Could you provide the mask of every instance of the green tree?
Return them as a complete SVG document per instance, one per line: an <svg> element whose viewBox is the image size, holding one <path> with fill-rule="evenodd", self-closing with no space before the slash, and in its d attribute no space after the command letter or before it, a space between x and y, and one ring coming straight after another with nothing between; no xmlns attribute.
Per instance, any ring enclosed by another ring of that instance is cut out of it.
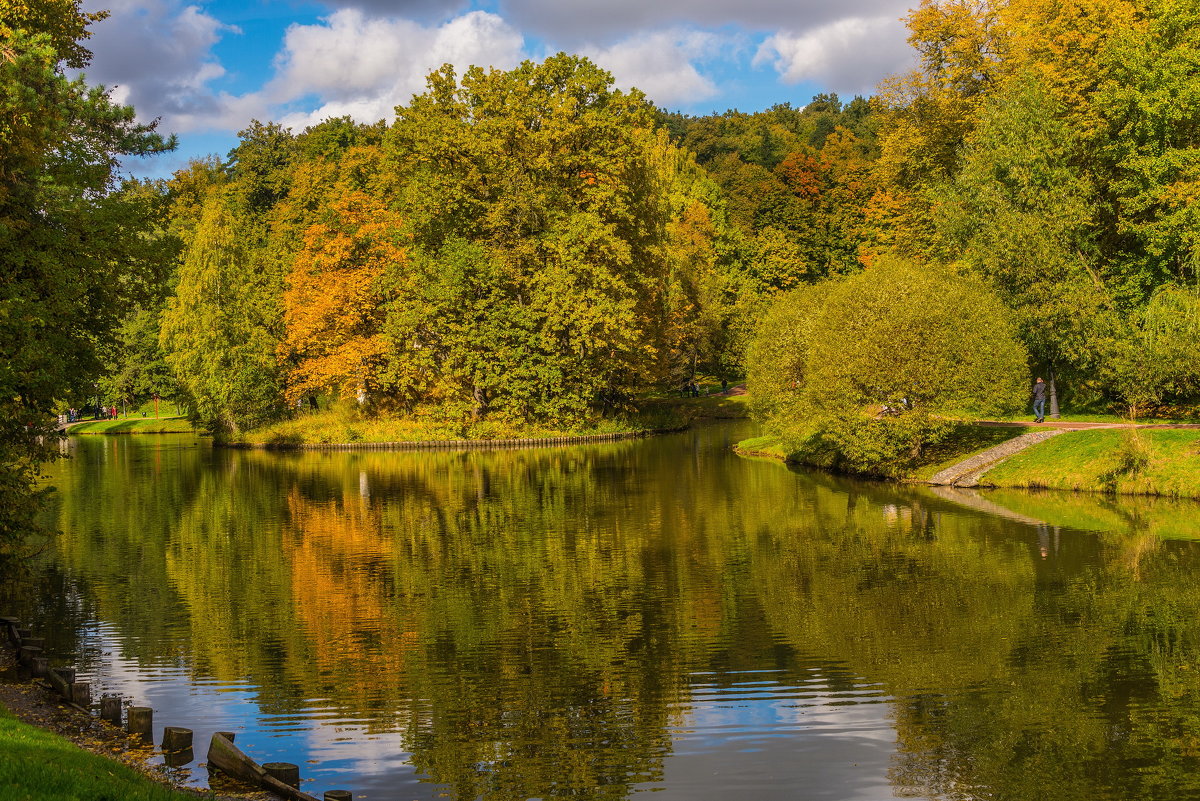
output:
<svg viewBox="0 0 1200 801"><path fill-rule="evenodd" d="M157 153L174 145L134 120L134 109L112 103L105 90L65 77L63 67L84 67L90 55L80 42L97 15L81 12L78 1L6 3L0 11L0 171L0 383L0 548L7 551L32 529L41 494L33 489L40 462L52 455L46 437L60 400L83 394L100 370L96 342L108 336L148 267L138 237L151 215L143 198L114 191L119 156Z"/></svg>
<svg viewBox="0 0 1200 801"><path fill-rule="evenodd" d="M399 359L440 364L438 385L447 411L462 410L477 419L489 414L519 418L576 419L661 377L664 365L663 306L668 260L664 247L671 210L661 171L656 169L652 111L640 93L626 94L612 88L610 75L583 59L560 54L538 64L527 62L510 71L471 69L459 81L449 66L429 76L429 90L398 111L385 145L396 167L398 207L414 235L413 263L421 279L413 284L402 277L388 325Z"/></svg>
<svg viewBox="0 0 1200 801"><path fill-rule="evenodd" d="M183 254L179 282L162 315L161 343L169 365L190 398L193 418L216 434L236 433L279 417L284 411L282 381L276 357L279 339L271 333L278 299L271 277L248 268L247 248L230 210L229 190L214 186L204 203L201 218Z"/></svg>
<svg viewBox="0 0 1200 801"><path fill-rule="evenodd" d="M920 458L924 450L951 434L962 416L983 416L1011 410L1024 398L1027 354L1015 337L1009 312L987 287L943 269L924 267L893 257L879 260L864 272L832 282L820 293L809 290L795 299L786 295L755 335L750 372L762 382L766 397L755 408L794 448L833 449L843 466L859 472L900 475Z"/></svg>

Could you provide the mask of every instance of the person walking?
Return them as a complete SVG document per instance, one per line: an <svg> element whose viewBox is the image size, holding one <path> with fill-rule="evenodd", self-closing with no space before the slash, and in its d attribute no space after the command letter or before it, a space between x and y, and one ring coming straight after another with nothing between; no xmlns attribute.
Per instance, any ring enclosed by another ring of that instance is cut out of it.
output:
<svg viewBox="0 0 1200 801"><path fill-rule="evenodd" d="M1035 422L1040 423L1044 422L1044 410L1046 399L1046 385L1041 377L1037 377L1033 389L1033 409L1035 416Z"/></svg>

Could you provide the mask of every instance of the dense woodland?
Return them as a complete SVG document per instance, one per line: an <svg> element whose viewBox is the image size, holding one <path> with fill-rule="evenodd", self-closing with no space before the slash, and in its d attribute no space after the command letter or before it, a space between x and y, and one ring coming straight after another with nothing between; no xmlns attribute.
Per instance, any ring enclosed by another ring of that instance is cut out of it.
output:
<svg viewBox="0 0 1200 801"><path fill-rule="evenodd" d="M639 91L619 92L601 67L566 53L510 70L435 71L422 95L398 101L394 123L332 119L300 132L250 120L230 154L196 162L164 182L121 181L119 158L167 149L173 144L65 69L86 66L88 15L72 0L0 5L0 137L0 349L3 484L6 536L31 523L28 487L41 453L33 437L50 414L90 398L179 397L212 433L234 436L321 403L345 403L365 415L569 425L634 408L646 391L674 389L700 373L732 380L749 374L757 410L770 430L836 451L845 466L865 470L905 460L948 433L942 420L1019 409L1032 371L1053 378L1061 391L1139 412L1159 404L1191 405L1200 395L1197 201L1200 196L1200 11L1190 0L925 0L907 20L920 67L884 82L872 99L818 96L806 105L690 117L655 109Z"/></svg>

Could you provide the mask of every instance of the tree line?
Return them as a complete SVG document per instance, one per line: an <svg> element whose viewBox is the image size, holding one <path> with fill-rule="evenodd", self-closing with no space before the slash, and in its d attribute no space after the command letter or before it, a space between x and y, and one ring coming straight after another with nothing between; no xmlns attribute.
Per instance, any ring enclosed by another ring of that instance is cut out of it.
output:
<svg viewBox="0 0 1200 801"><path fill-rule="evenodd" d="M299 132L252 120L228 156L197 160L165 181L120 181L119 158L168 150L173 143L65 69L86 66L89 15L73 0L37 0L0 10L4 80L0 222L4 480L8 533L31 524L29 493L47 415L87 397L179 397L209 431L236 435L324 400L341 399L375 415L428 415L439 419L578 422L632 407L646 387L675 388L698 373L753 380L758 410L769 426L798 443L820 440L850 465L896 464L947 433L938 420L1018 407L1030 368L1074 391L1142 410L1159 403L1190 403L1200 391L1200 304L1196 293L1197 11L1181 0L948 0L923 2L907 19L919 67L885 82L871 99L820 95L804 106L690 117L657 109L638 91L617 91L607 71L566 53L510 70L437 70L390 124L331 119Z"/></svg>

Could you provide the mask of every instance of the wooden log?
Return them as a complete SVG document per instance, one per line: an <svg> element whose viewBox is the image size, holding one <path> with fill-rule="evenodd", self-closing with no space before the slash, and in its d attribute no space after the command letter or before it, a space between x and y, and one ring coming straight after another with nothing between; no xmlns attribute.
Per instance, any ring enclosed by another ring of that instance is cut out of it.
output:
<svg viewBox="0 0 1200 801"><path fill-rule="evenodd" d="M70 683L61 671L64 669L52 669L47 673L47 678L53 689L60 695L69 700L70 700L70 686L73 681L73 675Z"/></svg>
<svg viewBox="0 0 1200 801"><path fill-rule="evenodd" d="M23 640L28 637L32 637L32 630L28 628L17 628L17 635L18 639Z"/></svg>
<svg viewBox="0 0 1200 801"><path fill-rule="evenodd" d="M22 639L22 646L34 646L45 649L45 639L40 637L28 637Z"/></svg>
<svg viewBox="0 0 1200 801"><path fill-rule="evenodd" d="M70 693L69 700L75 704L85 708L90 707L92 700L90 683L86 682L75 682L70 685Z"/></svg>
<svg viewBox="0 0 1200 801"><path fill-rule="evenodd" d="M164 728L162 744L162 751L167 752L181 751L192 748L193 738L193 732L189 729L180 727L168 726Z"/></svg>
<svg viewBox="0 0 1200 801"><path fill-rule="evenodd" d="M222 733L213 733L207 757L209 766L214 767L230 776L279 793L285 797L302 801L319 801L314 797L293 787L268 774L266 770L241 751Z"/></svg>
<svg viewBox="0 0 1200 801"><path fill-rule="evenodd" d="M36 657L31 660L29 668L32 677L37 678L48 676L49 668L49 660L43 657Z"/></svg>
<svg viewBox="0 0 1200 801"><path fill-rule="evenodd" d="M118 696L106 695L101 697L100 708L100 718L116 726L121 726L122 708L122 699Z"/></svg>
<svg viewBox="0 0 1200 801"><path fill-rule="evenodd" d="M246 781L256 786L261 786L262 779L266 777L266 772L232 743L221 731L212 735L207 756L207 761L209 765L217 768L229 776Z"/></svg>
<svg viewBox="0 0 1200 801"><path fill-rule="evenodd" d="M295 788L299 788L300 781L299 768L297 764L282 762L270 762L263 763L262 767L268 775L289 786Z"/></svg>
<svg viewBox="0 0 1200 801"><path fill-rule="evenodd" d="M215 733L223 736L228 739L230 743L234 742L236 736L234 732L217 732Z"/></svg>
<svg viewBox="0 0 1200 801"><path fill-rule="evenodd" d="M345 790L329 790L324 793L323 801L352 801L352 792Z"/></svg>
<svg viewBox="0 0 1200 801"><path fill-rule="evenodd" d="M153 719L153 711L151 707L137 706L130 706L127 711L126 731L131 734L138 735L147 741L152 741Z"/></svg>
<svg viewBox="0 0 1200 801"><path fill-rule="evenodd" d="M76 682L76 669L73 667L62 667L56 669L59 674L67 684Z"/></svg>

